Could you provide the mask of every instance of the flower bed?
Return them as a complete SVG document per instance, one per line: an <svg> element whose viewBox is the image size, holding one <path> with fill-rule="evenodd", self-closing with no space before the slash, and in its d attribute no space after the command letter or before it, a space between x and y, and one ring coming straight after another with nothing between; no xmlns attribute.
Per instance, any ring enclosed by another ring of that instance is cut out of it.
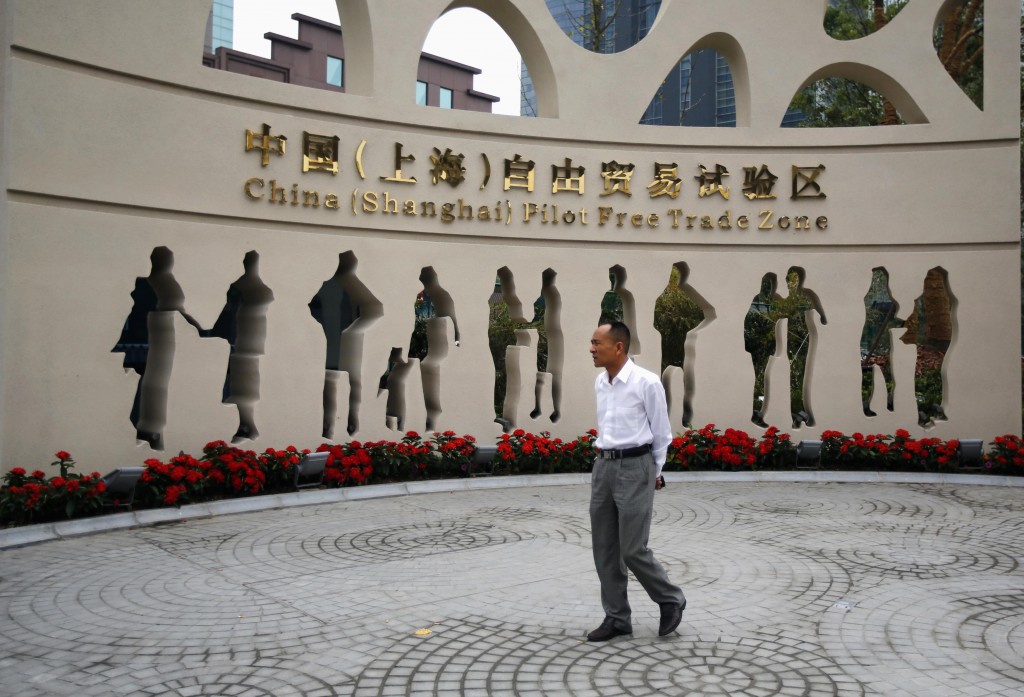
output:
<svg viewBox="0 0 1024 697"><path fill-rule="evenodd" d="M411 430L398 441L323 443L314 450L329 453L322 484L327 487L356 486L364 484L438 478L589 471L594 461L596 432L592 430L570 441L552 437L546 432L535 434L518 429L497 439L495 456L482 465L476 464L477 441L471 436L438 431L425 438ZM205 446L200 457L182 453L167 460L148 459L136 488L134 508L150 508L291 490L295 467L309 450L268 448L260 454L215 440ZM99 473L83 474L75 472L75 462L67 451L58 451L51 465L60 471L53 475L17 467L4 474L0 492L0 525L35 523L93 515L110 510L120 502L111 498ZM893 435L822 431L822 466L829 469L949 472L959 470L959 441L934 438L914 439L902 428ZM792 437L771 426L758 438L731 428L721 431L713 424L675 436L667 453L665 471L721 469L734 471L793 468L795 461ZM1024 440L1014 434L994 438L981 464L984 473L1024 475Z"/></svg>

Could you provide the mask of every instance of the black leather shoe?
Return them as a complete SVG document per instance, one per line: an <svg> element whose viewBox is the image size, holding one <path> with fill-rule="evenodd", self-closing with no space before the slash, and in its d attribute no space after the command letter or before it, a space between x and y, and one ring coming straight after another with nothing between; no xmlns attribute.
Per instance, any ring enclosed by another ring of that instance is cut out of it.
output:
<svg viewBox="0 0 1024 697"><path fill-rule="evenodd" d="M615 625L615 619L610 617L606 617L600 626L588 634L587 640L590 642L601 642L609 640L617 636L632 634L631 628L621 629Z"/></svg>
<svg viewBox="0 0 1024 697"><path fill-rule="evenodd" d="M669 634L676 630L681 621L682 615L686 607L685 599L681 604L665 604L661 605L661 618L658 632L659 636L664 636Z"/></svg>

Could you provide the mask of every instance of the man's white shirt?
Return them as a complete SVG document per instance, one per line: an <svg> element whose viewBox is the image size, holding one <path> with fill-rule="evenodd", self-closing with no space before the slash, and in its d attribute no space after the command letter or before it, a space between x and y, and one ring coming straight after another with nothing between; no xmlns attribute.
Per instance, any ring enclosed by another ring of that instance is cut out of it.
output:
<svg viewBox="0 0 1024 697"><path fill-rule="evenodd" d="M598 436L594 445L601 449L622 449L650 444L659 476L665 463L667 450L672 438L664 388L658 376L634 363L629 359L610 383L607 371L601 371L595 382L597 410Z"/></svg>

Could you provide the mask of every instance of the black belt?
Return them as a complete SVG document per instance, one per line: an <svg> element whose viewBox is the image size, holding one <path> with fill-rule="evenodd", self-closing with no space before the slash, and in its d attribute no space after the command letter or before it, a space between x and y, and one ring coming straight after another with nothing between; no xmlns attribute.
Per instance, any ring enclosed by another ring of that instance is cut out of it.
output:
<svg viewBox="0 0 1024 697"><path fill-rule="evenodd" d="M640 456L651 452L651 444L641 446L616 450L610 449L603 449L598 452L598 457L604 459L620 459Z"/></svg>

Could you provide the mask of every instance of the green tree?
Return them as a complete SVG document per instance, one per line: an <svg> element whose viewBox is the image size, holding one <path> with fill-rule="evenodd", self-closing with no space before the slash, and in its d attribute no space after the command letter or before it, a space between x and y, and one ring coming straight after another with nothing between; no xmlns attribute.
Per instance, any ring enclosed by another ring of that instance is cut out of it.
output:
<svg viewBox="0 0 1024 697"><path fill-rule="evenodd" d="M585 0L581 3L572 3L581 6L580 11L572 12L565 0L562 0L564 16L568 18L570 27L567 31L569 37L576 43L594 52L601 53L614 53L614 29L622 0Z"/></svg>
<svg viewBox="0 0 1024 697"><path fill-rule="evenodd" d="M879 93L863 84L843 78L833 77L820 80L806 88L793 100L792 107L799 109L806 116L801 126L822 127L892 125L902 122L893 105ZM936 28L934 42L937 54L949 74L972 100L981 108L983 93L983 0L964 0L951 8ZM826 9L823 28L832 37L839 40L855 40L881 29L906 5L907 0L840 0Z"/></svg>
<svg viewBox="0 0 1024 697"><path fill-rule="evenodd" d="M704 313L698 305L680 286L680 270L674 265L671 270L669 282L661 295L656 299L654 317L654 327L662 336L662 372L671 364L682 368L684 364L684 344L688 332L700 324L704 318Z"/></svg>
<svg viewBox="0 0 1024 697"><path fill-rule="evenodd" d="M805 117L800 126L811 127L830 127L892 125L902 123L892 104L879 93L862 83L839 77L830 77L818 81L801 92L793 101L790 107L800 110ZM823 28L830 37L840 40L852 40L861 38L882 28L906 4L907 0L842 0L826 9Z"/></svg>
<svg viewBox="0 0 1024 697"><path fill-rule="evenodd" d="M935 33L935 45L939 58L950 75L979 108L983 108L983 0L964 0L961 4L953 7L944 17Z"/></svg>

